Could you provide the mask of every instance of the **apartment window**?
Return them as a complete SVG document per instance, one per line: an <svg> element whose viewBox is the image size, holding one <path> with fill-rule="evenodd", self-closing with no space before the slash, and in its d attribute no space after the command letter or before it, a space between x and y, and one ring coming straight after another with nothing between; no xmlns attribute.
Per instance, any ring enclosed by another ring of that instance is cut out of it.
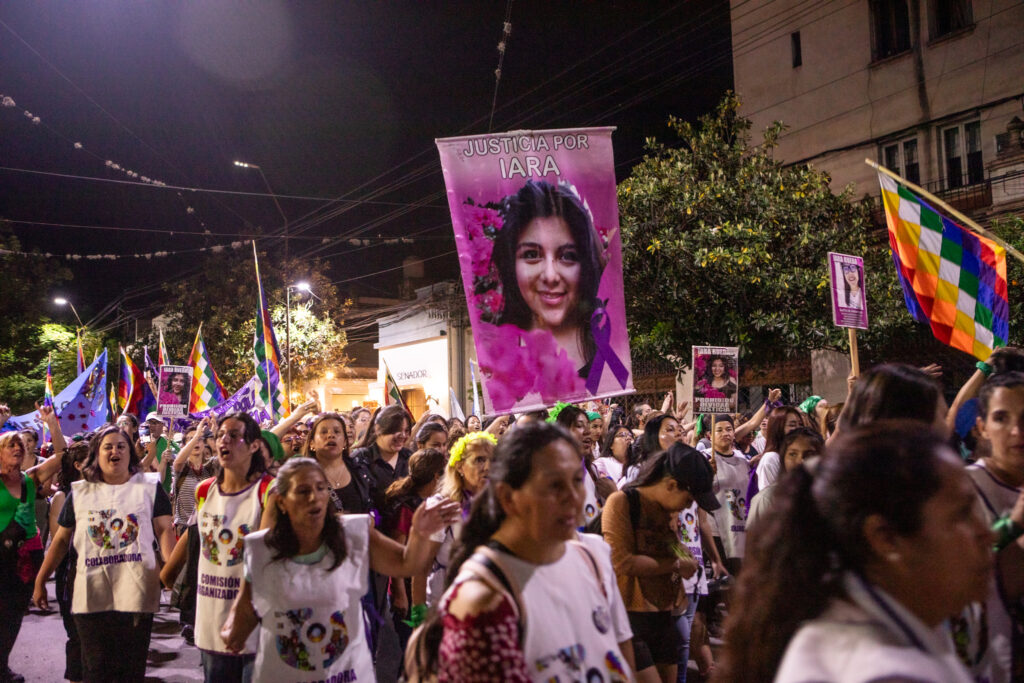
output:
<svg viewBox="0 0 1024 683"><path fill-rule="evenodd" d="M910 138L905 140L885 145L882 149L882 162L885 167L899 174L907 180L916 184L920 184L920 164L918 152L918 143L916 138Z"/></svg>
<svg viewBox="0 0 1024 683"><path fill-rule="evenodd" d="M930 38L933 40L968 27L973 24L973 18L970 0L929 0L928 6L929 16L929 28Z"/></svg>
<svg viewBox="0 0 1024 683"><path fill-rule="evenodd" d="M874 60L880 60L909 50L911 46L909 14L906 0L870 0L872 27L872 54Z"/></svg>
<svg viewBox="0 0 1024 683"><path fill-rule="evenodd" d="M791 33L792 68L800 67L802 64L802 59L801 36L799 31Z"/></svg>
<svg viewBox="0 0 1024 683"><path fill-rule="evenodd" d="M980 122L976 121L944 129L942 136L947 188L955 188L984 182L984 170L981 139Z"/></svg>

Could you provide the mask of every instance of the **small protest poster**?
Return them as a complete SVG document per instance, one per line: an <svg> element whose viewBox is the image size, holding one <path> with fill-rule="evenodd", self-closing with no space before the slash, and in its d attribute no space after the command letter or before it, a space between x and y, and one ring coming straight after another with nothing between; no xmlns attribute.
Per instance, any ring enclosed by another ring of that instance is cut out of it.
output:
<svg viewBox="0 0 1024 683"><path fill-rule="evenodd" d="M738 409L738 361L739 351L737 347L693 346L693 367L694 373L692 406L694 414L736 413Z"/></svg>
<svg viewBox="0 0 1024 683"><path fill-rule="evenodd" d="M192 370L191 366L160 365L159 370L157 412L162 416L184 416L188 414L189 402L192 380Z"/></svg>
<svg viewBox="0 0 1024 683"><path fill-rule="evenodd" d="M867 299L866 295L863 259L859 257L829 252L828 257L831 286L831 299L834 325L847 328L868 329Z"/></svg>
<svg viewBox="0 0 1024 683"><path fill-rule="evenodd" d="M633 392L623 291L621 245L610 127L564 130L522 131L437 140L483 387L485 415L536 410L560 401L577 402Z"/></svg>

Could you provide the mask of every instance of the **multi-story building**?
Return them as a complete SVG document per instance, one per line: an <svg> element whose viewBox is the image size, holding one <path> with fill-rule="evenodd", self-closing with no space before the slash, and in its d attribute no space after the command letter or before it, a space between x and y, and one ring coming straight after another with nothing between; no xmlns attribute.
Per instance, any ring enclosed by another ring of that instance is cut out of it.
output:
<svg viewBox="0 0 1024 683"><path fill-rule="evenodd" d="M751 119L757 132L778 120L787 126L779 141L778 158L789 164L808 163L831 174L836 191L853 182L858 195L879 193L875 172L863 162L868 157L982 218L1024 207L1024 26L1024 3L1016 0L844 0L817 2L796 0L731 0L734 74L743 114Z"/></svg>

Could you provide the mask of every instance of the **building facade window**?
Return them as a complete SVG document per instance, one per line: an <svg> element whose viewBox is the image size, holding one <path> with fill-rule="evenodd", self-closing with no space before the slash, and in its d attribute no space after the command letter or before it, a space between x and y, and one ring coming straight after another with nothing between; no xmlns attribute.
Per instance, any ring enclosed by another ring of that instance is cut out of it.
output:
<svg viewBox="0 0 1024 683"><path fill-rule="evenodd" d="M912 183L920 184L920 165L918 149L918 143L916 138L909 138L904 140L882 145L881 163L887 168L893 171Z"/></svg>
<svg viewBox="0 0 1024 683"><path fill-rule="evenodd" d="M929 34L932 41L973 25L973 14L970 0L929 0L928 5Z"/></svg>
<svg viewBox="0 0 1024 683"><path fill-rule="evenodd" d="M946 187L951 189L984 182L984 168L981 137L980 122L975 121L944 129L942 133L942 143L946 177Z"/></svg>
<svg viewBox="0 0 1024 683"><path fill-rule="evenodd" d="M799 31L791 33L791 41L792 63L793 68L801 67L802 63L802 56L801 35Z"/></svg>
<svg viewBox="0 0 1024 683"><path fill-rule="evenodd" d="M872 28L872 58L877 61L909 50L911 46L909 13L906 0L871 0L870 5Z"/></svg>

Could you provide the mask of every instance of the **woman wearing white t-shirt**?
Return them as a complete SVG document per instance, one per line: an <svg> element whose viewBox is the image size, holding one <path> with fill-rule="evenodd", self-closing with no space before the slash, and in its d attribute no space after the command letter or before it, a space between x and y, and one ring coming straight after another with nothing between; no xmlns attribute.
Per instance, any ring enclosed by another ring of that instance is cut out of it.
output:
<svg viewBox="0 0 1024 683"><path fill-rule="evenodd" d="M753 537L731 607L724 638L726 645L718 670L722 680L796 682L937 681L963 683L973 680L958 658L946 622L969 603L984 598L992 570L994 537L978 512L974 491L961 461L940 435L917 421L878 421L867 427L847 430L827 447L827 454L786 474L770 521Z"/></svg>
<svg viewBox="0 0 1024 683"><path fill-rule="evenodd" d="M58 520L59 526L36 580L33 601L42 609L48 609L45 583L73 543L78 556L71 610L81 642L83 680L87 681L143 681L154 613L159 609L160 585L155 541L166 558L174 548L171 504L156 475L142 474L136 451L130 443L128 435L113 425L99 431L90 441L89 453L82 467L82 479L73 483Z"/></svg>
<svg viewBox="0 0 1024 683"><path fill-rule="evenodd" d="M439 615L432 617L419 641L423 646L406 665L422 676L436 670L440 681L589 681L628 681L632 675L632 649L623 632L615 627L613 598L609 595L610 557L577 540L576 529L585 494L577 444L565 431L551 424L534 423L518 426L498 443L487 486L477 497L462 533L463 544L453 558L451 585L440 603Z"/></svg>
<svg viewBox="0 0 1024 683"><path fill-rule="evenodd" d="M370 568L383 575L408 576L430 563L428 536L450 522L458 512L457 504L449 502L429 507L422 503L414 514L408 546L402 546L373 528L370 515L338 515L331 500L329 483L320 465L310 458L293 458L280 468L275 485L277 516L272 527L246 536L245 578L228 620L221 627L221 637L229 650L242 651L250 634L259 626L258 651L253 679L257 681L361 681L374 679L373 659L364 632L361 598L368 589Z"/></svg>
<svg viewBox="0 0 1024 683"><path fill-rule="evenodd" d="M621 423L608 432L604 439L599 457L594 461L594 467L599 475L610 479L619 486L624 474L630 450L634 442L634 437L631 429Z"/></svg>
<svg viewBox="0 0 1024 683"><path fill-rule="evenodd" d="M723 559L730 574L738 576L744 555L745 534L747 514L747 489L749 482L750 465L745 456L734 447L734 429L733 418L725 413L714 417L713 448L706 451L715 474L714 490L721 507L713 513L723 551Z"/></svg>

